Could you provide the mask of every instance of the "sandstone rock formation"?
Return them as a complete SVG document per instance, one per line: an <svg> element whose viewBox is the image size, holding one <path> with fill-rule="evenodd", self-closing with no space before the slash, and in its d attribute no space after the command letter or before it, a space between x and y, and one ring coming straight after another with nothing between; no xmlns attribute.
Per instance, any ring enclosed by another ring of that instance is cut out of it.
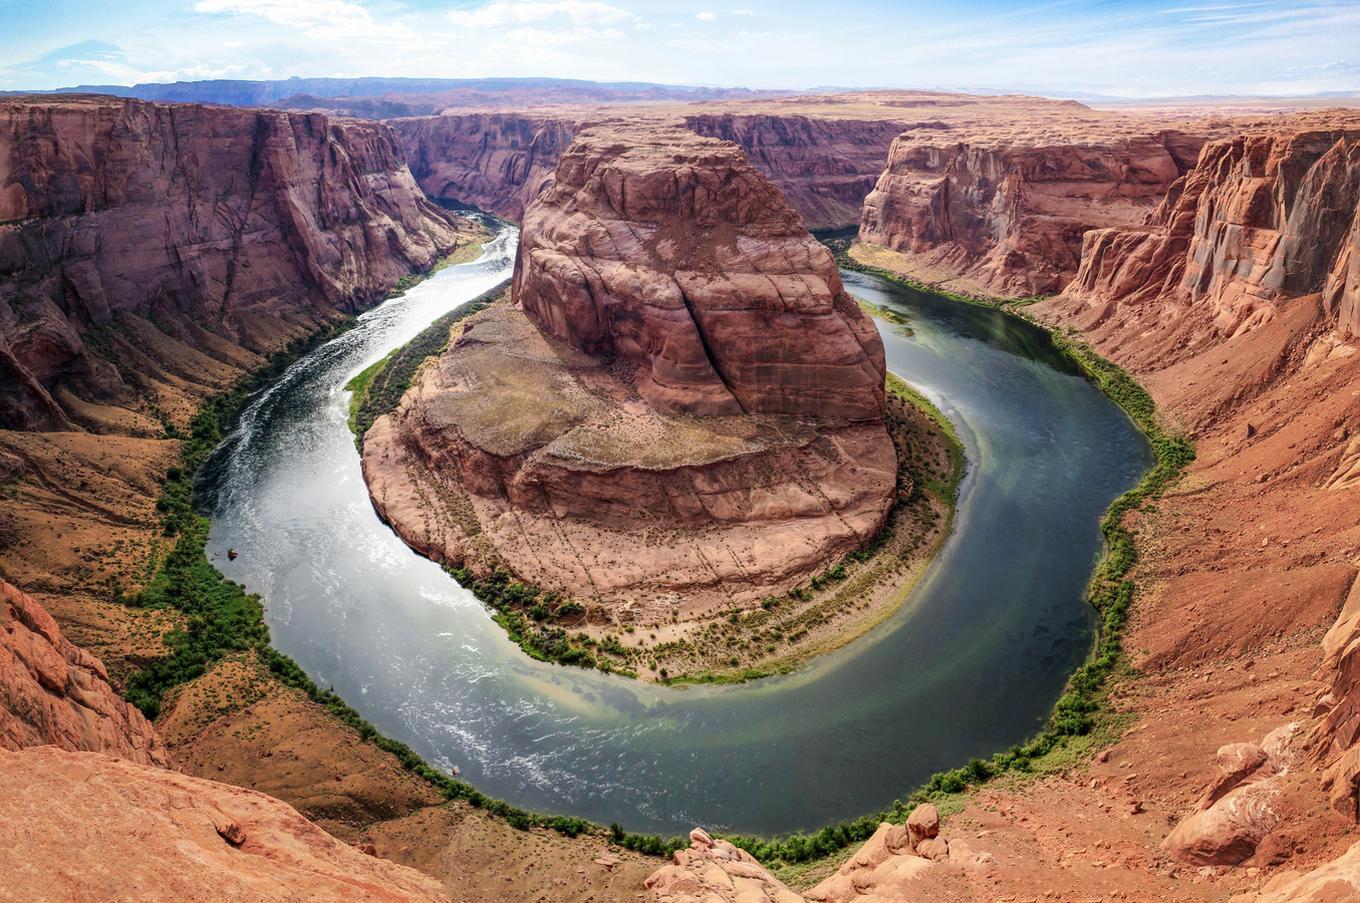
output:
<svg viewBox="0 0 1360 903"><path fill-rule="evenodd" d="M167 766L169 758L165 746L152 725L114 690L99 659L64 639L54 619L34 600L4 581L0 581L0 748L11 749L51 744L67 750L103 752L146 765Z"/></svg>
<svg viewBox="0 0 1360 903"><path fill-rule="evenodd" d="M1226 337L1259 324L1280 300L1321 293L1341 335L1354 336L1360 328L1354 249L1360 227L1360 127L1286 129L1274 134L1245 135L1209 144L1199 162L1169 194L1146 228L1101 230L1088 234L1082 265L1073 286L1073 294L1088 299L1129 303L1175 300L1206 305L1220 334Z"/></svg>
<svg viewBox="0 0 1360 903"><path fill-rule="evenodd" d="M1264 838L1279 825L1281 819L1273 807L1273 799L1280 794L1280 778L1299 758L1291 746L1299 726L1293 722L1271 732L1259 743L1235 743L1220 748L1217 753L1218 775L1197 802L1195 811L1180 822L1162 844L1178 860L1199 865L1235 865L1250 858Z"/></svg>
<svg viewBox="0 0 1360 903"><path fill-rule="evenodd" d="M965 841L950 842L939 836L939 813L928 803L914 809L905 825L883 824L836 872L803 894L793 892L750 855L724 840L715 840L700 828L690 832L691 847L676 852L672 863L656 871L645 883L655 903L692 903L726 901L730 903L889 903L895 901L938 899L942 888L966 886L965 876L987 875L996 866L990 854L974 852Z"/></svg>
<svg viewBox="0 0 1360 903"><path fill-rule="evenodd" d="M1360 903L1360 843L1356 843L1341 857L1305 872L1285 871L1273 877L1259 892L1232 898L1234 903Z"/></svg>
<svg viewBox="0 0 1360 903"><path fill-rule="evenodd" d="M548 110L537 112L448 113L437 116L396 118L387 123L400 135L411 170L421 187L432 196L468 204L519 222L529 202L550 184L555 168L574 135L588 126L623 120L669 128L681 124L700 135L731 141L741 146L752 164L780 187L788 201L813 229L838 228L858 224L863 200L882 170L889 146L904 124L898 119L825 118L798 113L710 113L687 115L662 109L633 112L618 108L603 110Z"/></svg>
<svg viewBox="0 0 1360 903"><path fill-rule="evenodd" d="M1202 139L1178 130L1143 133L1139 122L1110 122L1093 114L1068 112L1073 121L1065 135L1053 120L1026 128L954 129L943 123L925 123L904 132L893 142L884 171L865 201L860 229L861 240L914 255L923 271L964 278L966 286L1007 297L1054 293L1064 287L1081 262L1082 236L1088 229L1136 224L1162 200L1170 186L1193 164Z"/></svg>
<svg viewBox="0 0 1360 903"><path fill-rule="evenodd" d="M165 386L161 408L173 407L176 386L206 377L215 360L240 364L243 356L271 351L320 323L379 299L400 277L430 264L458 241L454 220L422 197L403 161L400 145L392 131L379 124L329 120L325 116L196 106L173 106L106 98L7 98L0 107L0 425L31 429L97 425L88 403L131 406L137 394Z"/></svg>
<svg viewBox="0 0 1360 903"><path fill-rule="evenodd" d="M343 844L306 820L288 805L262 794L101 755L38 747L16 752L0 751L0 869L5 879L0 895L17 900L106 900L173 901L213 899L251 901L448 901L436 880Z"/></svg>
<svg viewBox="0 0 1360 903"><path fill-rule="evenodd" d="M427 366L397 412L378 421L365 439L364 466L376 506L410 543L439 559L485 567L500 561L531 582L669 617L676 604L701 608L755 600L783 588L863 542L883 525L895 490L896 456L884 425L883 352L877 333L843 289L830 254L807 234L798 215L735 146L674 129L638 131L592 130L578 136L558 167L554 184L527 212L513 284L514 308L493 309L470 323L438 362Z"/></svg>
<svg viewBox="0 0 1360 903"><path fill-rule="evenodd" d="M657 903L787 903L802 903L805 898L792 891L775 877L751 855L724 840L714 840L701 828L690 832L691 847L674 853L673 863L658 870L647 879L646 888Z"/></svg>

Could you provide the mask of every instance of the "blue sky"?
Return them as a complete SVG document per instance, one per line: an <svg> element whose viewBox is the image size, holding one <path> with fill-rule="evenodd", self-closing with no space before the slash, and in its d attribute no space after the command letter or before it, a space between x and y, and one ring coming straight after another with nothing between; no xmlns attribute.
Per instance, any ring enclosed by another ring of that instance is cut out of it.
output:
<svg viewBox="0 0 1360 903"><path fill-rule="evenodd" d="M157 0L45 0L0 0L0 88L48 88L67 85L209 78L277 78L291 76L547 76L759 87L866 86L977 88L1092 92L1137 97L1215 93L1301 93L1360 90L1360 0L1163 0L1159 2L882 2L878 0L707 3L635 2L628 0Z"/></svg>

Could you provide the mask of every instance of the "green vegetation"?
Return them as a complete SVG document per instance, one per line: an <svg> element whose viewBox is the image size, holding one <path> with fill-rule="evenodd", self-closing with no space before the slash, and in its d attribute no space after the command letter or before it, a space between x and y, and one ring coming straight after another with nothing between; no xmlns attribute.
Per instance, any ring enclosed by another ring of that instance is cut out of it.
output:
<svg viewBox="0 0 1360 903"><path fill-rule="evenodd" d="M377 418L395 409L414 378L420 366L426 359L443 351L449 340L451 330L456 323L486 308L505 292L507 281L440 317L407 344L355 376L345 387L352 392L349 423L358 444Z"/></svg>
<svg viewBox="0 0 1360 903"><path fill-rule="evenodd" d="M448 571L456 581L493 610L496 621L522 650L536 660L637 676L606 655L628 655L627 650L612 635L601 644L583 632L571 636L565 628L544 622L582 619L585 610L578 602L562 599L560 595L517 580L509 572L499 568L482 578L463 568L453 568Z"/></svg>
<svg viewBox="0 0 1360 903"><path fill-rule="evenodd" d="M923 292L964 303L1003 308L1019 308L1044 300L1050 296L1038 295L1021 298L1006 298L955 292L878 267L863 263L850 256L849 251L852 240L841 238L823 242L834 254L838 267L867 274ZM898 320L895 314L888 318L896 324Z"/></svg>
<svg viewBox="0 0 1360 903"><path fill-rule="evenodd" d="M887 391L925 413L937 425L945 439L950 462L950 472L942 478L925 474L912 473L916 484L952 510L956 504L959 485L965 466L964 446L952 421L932 402L895 374L888 372L886 385Z"/></svg>
<svg viewBox="0 0 1360 903"><path fill-rule="evenodd" d="M358 441L372 424L370 420L364 429L360 429L359 415L370 386L377 375L385 369L396 352L394 351L363 370L346 383L345 390L351 393L348 409L348 426Z"/></svg>

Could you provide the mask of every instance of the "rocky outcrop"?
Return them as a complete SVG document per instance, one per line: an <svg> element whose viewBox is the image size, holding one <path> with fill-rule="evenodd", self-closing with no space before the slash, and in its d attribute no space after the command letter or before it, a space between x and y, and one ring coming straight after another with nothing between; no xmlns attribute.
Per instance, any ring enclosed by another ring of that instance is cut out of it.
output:
<svg viewBox="0 0 1360 903"><path fill-rule="evenodd" d="M1083 235L1090 229L1137 224L1163 200L1169 187L1192 165L1203 139L1175 130L1139 134L1140 123L1107 123L1088 111L1063 134L1061 119L1033 130L957 129L942 123L924 124L904 132L893 142L884 171L865 201L859 239L917 257L923 276L940 273L995 295L1014 297L1056 293L1075 275L1081 262Z"/></svg>
<svg viewBox="0 0 1360 903"><path fill-rule="evenodd" d="M940 818L933 804L918 805L903 826L885 822L836 872L803 894L794 893L749 854L724 840L715 840L701 828L690 832L690 848L675 852L672 863L654 872L645 884L655 903L692 903L724 901L735 903L885 903L889 901L938 899L945 886L956 891L966 885L965 876L985 876L996 868L991 854L976 852L965 841L950 842L939 836Z"/></svg>
<svg viewBox="0 0 1360 903"><path fill-rule="evenodd" d="M409 542L436 558L486 567L500 561L531 582L658 616L750 601L785 588L871 537L884 524L895 490L896 457L884 424L883 349L873 326L844 291L831 255L803 229L799 216L735 146L676 129L639 131L594 130L579 135L559 165L554 184L527 211L513 283L513 308L493 309L467 325L442 357L426 367L397 412L379 420L364 441L364 467L376 506ZM443 500L444 515L431 515L429 499Z"/></svg>
<svg viewBox="0 0 1360 903"><path fill-rule="evenodd" d="M1279 873L1263 886L1259 892L1233 897L1234 903L1360 903L1360 843L1356 843L1342 856L1306 872L1286 871Z"/></svg>
<svg viewBox="0 0 1360 903"><path fill-rule="evenodd" d="M1097 230L1087 236L1081 267L1069 294L1092 303L1134 304L1172 301L1200 305L1209 312L1219 333L1227 337L1260 324L1282 300L1321 293L1341 335L1352 336L1360 329L1357 307L1360 291L1355 252L1360 231L1360 126L1290 130L1231 138L1207 145L1196 167L1177 183L1144 228Z"/></svg>
<svg viewBox="0 0 1360 903"><path fill-rule="evenodd" d="M677 129L664 131L588 132L575 142L559 164L554 185L526 215L513 282L513 299L542 331L589 355L619 356L636 366L638 391L656 410L707 415L765 413L849 420L879 420L883 414L883 346L874 327L843 288L832 256L806 232L800 218L732 144L694 138L691 133Z"/></svg>
<svg viewBox="0 0 1360 903"><path fill-rule="evenodd" d="M529 202L549 184L560 157L581 125L578 119L515 113L471 113L392 119L388 123L400 137L410 169L421 188L432 196L470 205L518 222Z"/></svg>
<svg viewBox="0 0 1360 903"><path fill-rule="evenodd" d="M206 898L251 901L448 901L438 882L411 869L368 855L329 836L286 804L262 794L98 754L65 752L49 746L14 752L0 751L0 838L0 873L6 877L1 895L14 900L104 900L175 901Z"/></svg>
<svg viewBox="0 0 1360 903"><path fill-rule="evenodd" d="M152 725L115 691L100 660L64 639L54 620L35 600L0 580L0 748L15 750L30 746L55 745L67 750L102 752L145 765L166 766L169 760L167 749Z"/></svg>
<svg viewBox="0 0 1360 903"><path fill-rule="evenodd" d="M1220 748L1217 753L1218 775L1197 802L1194 811L1179 823L1163 843L1163 847L1180 861L1200 865L1236 865L1252 857L1264 838L1281 823L1272 801L1280 794L1281 778L1300 758L1291 746L1300 725L1292 723L1270 732L1260 743L1233 743Z"/></svg>
<svg viewBox="0 0 1360 903"><path fill-rule="evenodd" d="M904 126L901 120L819 118L803 115L750 114L725 113L687 116L684 124L697 134L734 142L741 147L750 161L780 187L791 206L801 212L809 229L835 229L859 224L863 202L884 169L889 147Z"/></svg>
<svg viewBox="0 0 1360 903"><path fill-rule="evenodd" d="M456 223L422 196L404 163L399 142L386 126L303 114L74 97L6 100L0 104L0 425L29 429L66 428L80 421L84 402L133 406L139 394L156 394L154 384L174 386L194 379L216 361L240 365L242 357L274 350L317 324L380 299L402 276L429 265L457 242Z"/></svg>
<svg viewBox="0 0 1360 903"><path fill-rule="evenodd" d="M672 863L659 869L647 879L645 885L655 903L803 903L805 898L791 890L774 876L750 854L725 840L715 840L702 829L694 829L690 834L691 847L675 852Z"/></svg>

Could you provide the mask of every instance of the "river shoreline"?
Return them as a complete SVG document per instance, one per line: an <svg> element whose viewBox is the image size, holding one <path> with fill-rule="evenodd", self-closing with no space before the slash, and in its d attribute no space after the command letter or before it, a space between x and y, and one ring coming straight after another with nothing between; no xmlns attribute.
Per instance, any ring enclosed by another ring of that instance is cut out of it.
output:
<svg viewBox="0 0 1360 903"><path fill-rule="evenodd" d="M609 612L583 599L560 597L554 610L538 603L545 591L526 582L497 559L444 561L439 550L390 518L365 456L364 475L376 511L415 552L437 560L492 611L511 639L531 658L603 671L671 686L738 683L791 672L813 658L846 646L890 618L903 604L952 529L958 487L965 465L963 446L945 415L923 396L891 373L888 380L889 425L899 459L899 494L885 526L861 549L825 563L825 568L784 595L706 618L619 624ZM351 380L350 422L362 452L367 427L399 406L400 391L376 400L368 392L389 373L387 362L400 359L396 380L404 390L424 363L448 351L450 335L488 305L472 302L439 320L410 343ZM433 501L460 489L433 485L426 495ZM430 483L455 477L427 474Z"/></svg>

